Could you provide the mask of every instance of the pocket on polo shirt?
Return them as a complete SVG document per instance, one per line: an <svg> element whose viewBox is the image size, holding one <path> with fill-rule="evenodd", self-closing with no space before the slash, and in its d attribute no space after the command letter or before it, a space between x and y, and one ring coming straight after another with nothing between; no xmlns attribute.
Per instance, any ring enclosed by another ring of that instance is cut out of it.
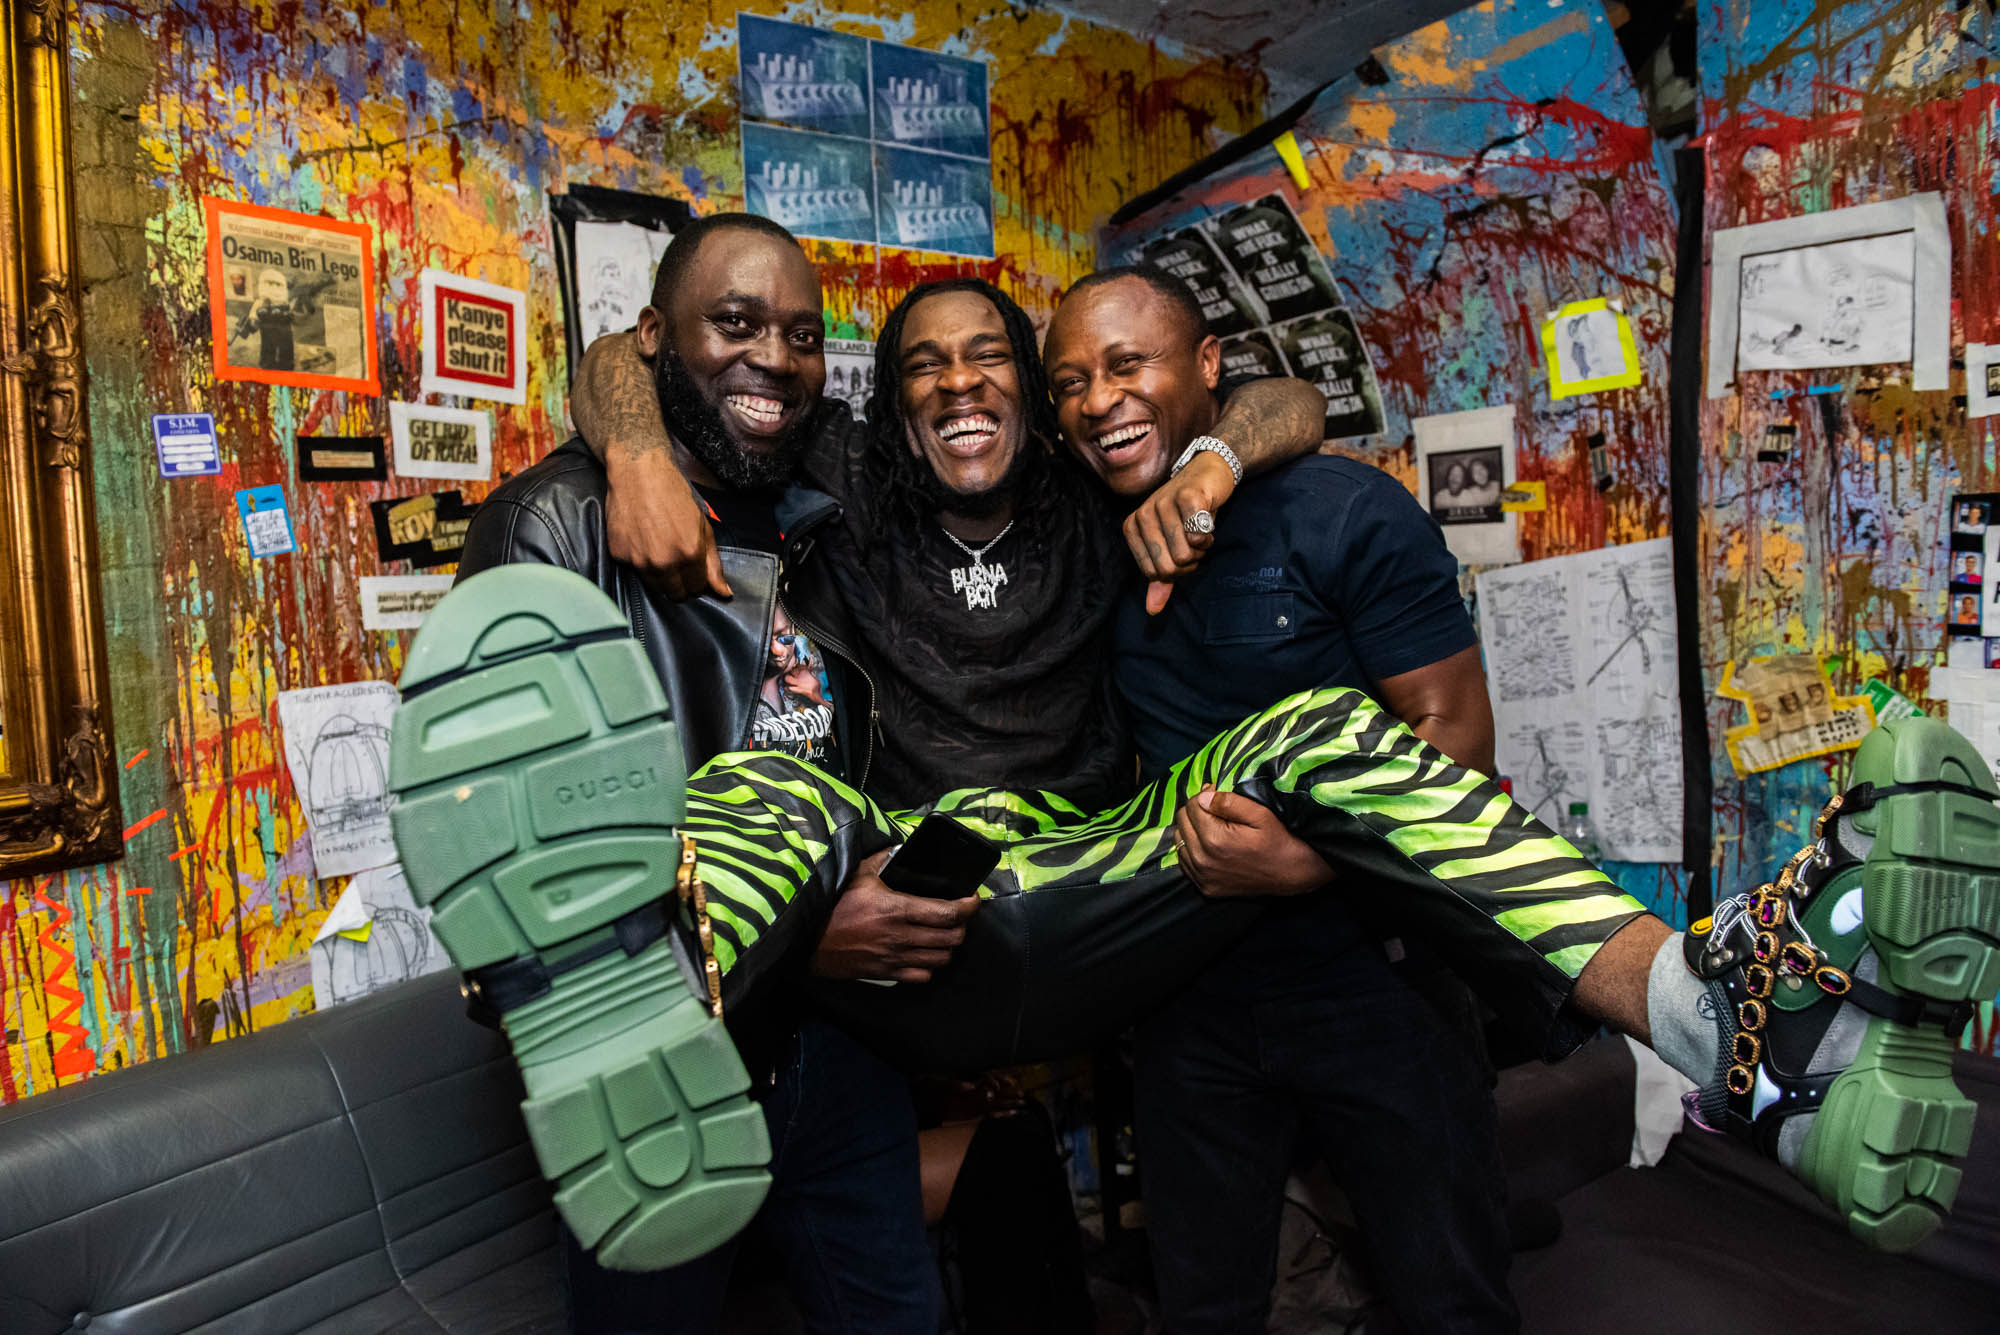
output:
<svg viewBox="0 0 2000 1335"><path fill-rule="evenodd" d="M1296 626L1293 594L1288 591L1264 594L1242 595L1217 599L1208 609L1203 643L1210 645L1283 640L1293 636Z"/></svg>

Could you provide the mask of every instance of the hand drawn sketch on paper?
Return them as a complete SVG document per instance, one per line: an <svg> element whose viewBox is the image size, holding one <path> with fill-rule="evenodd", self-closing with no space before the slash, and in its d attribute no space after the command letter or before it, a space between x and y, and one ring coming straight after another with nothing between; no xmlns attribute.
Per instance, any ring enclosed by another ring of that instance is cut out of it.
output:
<svg viewBox="0 0 2000 1335"><path fill-rule="evenodd" d="M1824 243L1747 256L1742 261L1737 367L1746 370L1782 370L1910 362L1913 356L1915 236L1909 232Z"/></svg>
<svg viewBox="0 0 2000 1335"><path fill-rule="evenodd" d="M1662 539L1480 573L1477 580L1480 626L1496 726L1496 762L1512 780L1516 799L1549 825L1561 821L1571 802L1587 802L1604 857L1622 861L1678 861L1681 855L1683 787L1678 681L1669 542Z"/></svg>
<svg viewBox="0 0 2000 1335"><path fill-rule="evenodd" d="M328 915L312 947L311 964L316 1007L322 1009L449 966L450 960L429 928L430 911L415 904L399 864L355 874Z"/></svg>
<svg viewBox="0 0 2000 1335"><path fill-rule="evenodd" d="M290 775L311 831L316 875L322 878L348 874L394 863L396 856L389 822L390 796L387 783L389 723L399 697L392 683L369 681L280 692L278 706Z"/></svg>
<svg viewBox="0 0 2000 1335"><path fill-rule="evenodd" d="M582 346L587 346L601 336L634 328L639 312L650 300L655 270L672 237L672 233L631 223L578 220L575 225L575 251Z"/></svg>

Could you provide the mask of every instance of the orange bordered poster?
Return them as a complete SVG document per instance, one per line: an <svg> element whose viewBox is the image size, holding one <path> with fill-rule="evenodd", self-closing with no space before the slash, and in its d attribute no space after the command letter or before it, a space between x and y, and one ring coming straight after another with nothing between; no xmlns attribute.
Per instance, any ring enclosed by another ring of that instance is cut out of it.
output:
<svg viewBox="0 0 2000 1335"><path fill-rule="evenodd" d="M378 393L375 288L371 230L366 224L341 221L204 195L211 308L214 371L218 379Z"/></svg>

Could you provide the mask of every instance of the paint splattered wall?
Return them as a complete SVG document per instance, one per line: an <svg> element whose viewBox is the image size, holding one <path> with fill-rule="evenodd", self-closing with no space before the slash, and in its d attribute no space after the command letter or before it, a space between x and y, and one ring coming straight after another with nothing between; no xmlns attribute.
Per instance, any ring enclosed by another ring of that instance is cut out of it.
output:
<svg viewBox="0 0 2000 1335"><path fill-rule="evenodd" d="M1848 692L1873 675L1929 707L1930 670L1943 662L1948 501L1952 492L2000 487L1990 420L1966 422L1957 370L1950 390L1913 393L1906 367L1742 375L1739 394L1706 402L1703 415L1703 642L1711 690L1726 663L1778 652L1807 652L1832 661L1834 686ZM1989 7L1938 0L1712 0L1702 6L1699 51L1707 141L1706 229L1717 229L1936 191L1945 197L1952 243L1952 349L2000 338L2000 259L1995 253L1994 83L1989 69L1997 30ZM1849 756L1798 764L1738 782L1718 749L1716 793L1721 886L1768 877L1805 836L1811 816L1845 775ZM1797 452L1784 465L1757 462L1757 443L1774 420L1798 425ZM1986 1006L1967 1042L1983 1050L1996 1047L1992 1007ZM1734 706L1716 705L1710 731L1744 721Z"/></svg>
<svg viewBox="0 0 2000 1335"><path fill-rule="evenodd" d="M1530 560L1663 536L1667 530L1667 362L1676 222L1637 89L1600 6L1582 1L1496 0L1433 25L1376 52L1389 81L1373 88L1348 80L1325 93L1295 129L1309 183L1297 189L1274 149L1260 151L1136 221L1110 242L1121 247L1277 190L1286 194L1325 254L1370 350L1383 394L1386 430L1380 444L1356 452L1415 485L1409 419L1499 404L1517 405L1518 477L1547 483L1547 512L1521 515L1522 553ZM1644 380L1634 388L1552 401L1538 333L1544 316L1567 302L1601 297L1622 301L1641 352ZM1670 917L1684 912L1685 892L1677 871L1650 865L1613 868L1621 883ZM1599 431L1608 444L1617 482L1601 494L1592 483L1586 441Z"/></svg>
<svg viewBox="0 0 2000 1335"><path fill-rule="evenodd" d="M147 7L85 1L74 37L75 133L100 527L125 809L138 817L124 863L0 887L0 1103L74 1078L274 1023L312 1006L308 944L343 883L312 880L305 827L284 767L274 708L279 690L397 674L407 636L361 629L356 579L379 571L367 501L424 483L322 485L296 482L296 435L387 433L386 398L417 399L416 275L432 265L529 291L531 390L524 408L496 406L498 467L519 470L560 440L565 374L545 192L579 181L679 197L704 211L741 205L734 94L736 4L440 3L435 0L187 0ZM1116 205L1263 118L1265 86L1253 66L1195 59L1040 10L977 0L913 16L886 2L841 11L754 1L745 8L991 61L998 262L930 262L910 253L816 244L835 331L867 333L914 281L961 268L995 279L1037 314L1095 259L1088 238ZM200 197L208 193L369 223L375 230L384 398L216 383L211 375ZM226 466L219 477L161 482L152 459L150 413L215 412ZM301 551L252 561L233 507L237 487L285 485Z"/></svg>

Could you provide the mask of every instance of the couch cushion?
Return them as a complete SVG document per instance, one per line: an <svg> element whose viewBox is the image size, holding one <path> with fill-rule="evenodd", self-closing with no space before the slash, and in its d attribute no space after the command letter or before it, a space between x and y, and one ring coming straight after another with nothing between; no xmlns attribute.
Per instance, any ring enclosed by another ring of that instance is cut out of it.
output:
<svg viewBox="0 0 2000 1335"><path fill-rule="evenodd" d="M71 1330L82 1313L95 1333L227 1330L524 1330L561 1328L548 1196L526 1147L516 1107L520 1091L502 1038L464 1019L453 977L435 975L253 1036L104 1076L0 1110L0 1331L21 1335Z"/></svg>

